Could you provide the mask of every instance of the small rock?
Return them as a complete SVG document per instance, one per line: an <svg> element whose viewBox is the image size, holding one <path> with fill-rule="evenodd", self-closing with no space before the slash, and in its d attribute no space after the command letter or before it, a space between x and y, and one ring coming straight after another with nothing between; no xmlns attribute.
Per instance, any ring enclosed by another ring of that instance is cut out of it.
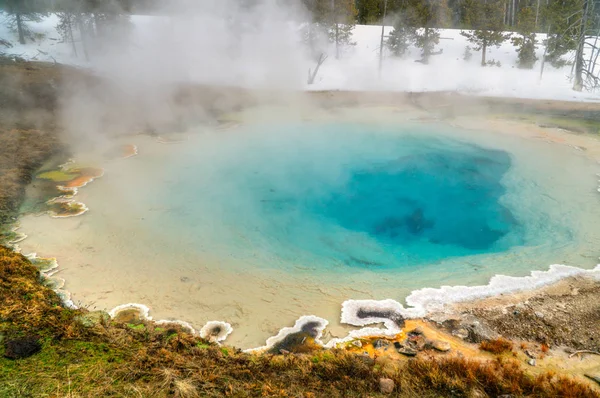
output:
<svg viewBox="0 0 600 398"><path fill-rule="evenodd" d="M585 378L586 377L594 381L600 385L600 374L585 374Z"/></svg>
<svg viewBox="0 0 600 398"><path fill-rule="evenodd" d="M362 362L368 366L374 366L375 364L375 360L366 353L359 355L356 357L359 358Z"/></svg>
<svg viewBox="0 0 600 398"><path fill-rule="evenodd" d="M413 357L417 355L417 351L411 348L407 347L402 347L397 350L398 352L399 353L403 355Z"/></svg>
<svg viewBox="0 0 600 398"><path fill-rule="evenodd" d="M394 381L392 379L386 378L380 378L379 382L380 392L383 394L390 394L394 391L395 385Z"/></svg>
<svg viewBox="0 0 600 398"><path fill-rule="evenodd" d="M453 335L462 339L466 339L469 335L469 331L463 327L452 332Z"/></svg>
<svg viewBox="0 0 600 398"><path fill-rule="evenodd" d="M5 344L5 350L4 357L11 359L20 359L29 357L41 350L41 345L39 342L39 338L34 336L26 336L24 337L8 340L7 340Z"/></svg>
<svg viewBox="0 0 600 398"><path fill-rule="evenodd" d="M407 333L410 335L423 335L424 333L424 331L422 327L420 326Z"/></svg>
<svg viewBox="0 0 600 398"><path fill-rule="evenodd" d="M536 360L534 359L530 359L526 362L531 366L536 366Z"/></svg>
<svg viewBox="0 0 600 398"><path fill-rule="evenodd" d="M535 314L538 318L544 318L544 314L542 312L536 311Z"/></svg>
<svg viewBox="0 0 600 398"><path fill-rule="evenodd" d="M362 348L362 342L359 340L354 340L353 342L352 340L352 345L356 346L354 347Z"/></svg>
<svg viewBox="0 0 600 398"><path fill-rule="evenodd" d="M475 319L471 318L470 321L465 318L465 323L462 324L462 327L467 330L468 335L466 340L472 343L480 343L485 340L492 340L500 337L500 335L487 326Z"/></svg>
<svg viewBox="0 0 600 398"><path fill-rule="evenodd" d="M472 390L469 396L469 398L484 398L489 396L484 392L478 389L473 389L475 390Z"/></svg>
<svg viewBox="0 0 600 398"><path fill-rule="evenodd" d="M446 352L450 351L451 347L450 343L445 341L435 340L430 342L430 346L436 350L442 352Z"/></svg>
<svg viewBox="0 0 600 398"><path fill-rule="evenodd" d="M280 354L285 355L290 354L290 351L283 349L281 349L279 350Z"/></svg>
<svg viewBox="0 0 600 398"><path fill-rule="evenodd" d="M83 326L89 328L96 326L104 322L107 322L111 319L108 313L104 311L93 311L85 314L79 315L74 318L74 320Z"/></svg>
<svg viewBox="0 0 600 398"><path fill-rule="evenodd" d="M536 356L528 350L526 350L524 351L527 356L532 359L536 359Z"/></svg>
<svg viewBox="0 0 600 398"><path fill-rule="evenodd" d="M410 347L419 350L421 350L425 348L428 342L423 335L409 335L409 339L406 342Z"/></svg>
<svg viewBox="0 0 600 398"><path fill-rule="evenodd" d="M383 348L389 346L390 344L390 342L386 340L381 339L377 339L372 343L374 348L377 349Z"/></svg>

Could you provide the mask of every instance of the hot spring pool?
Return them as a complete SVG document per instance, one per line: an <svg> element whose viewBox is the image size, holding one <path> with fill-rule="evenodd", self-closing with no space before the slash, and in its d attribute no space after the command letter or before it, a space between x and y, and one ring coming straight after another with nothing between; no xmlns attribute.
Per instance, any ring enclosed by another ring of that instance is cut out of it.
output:
<svg viewBox="0 0 600 398"><path fill-rule="evenodd" d="M244 347L262 345L264 339L301 315L314 314L334 321L339 315L339 303L348 298L402 299L412 290L428 286L485 284L493 274L526 275L533 269L546 269L550 264L561 263L589 268L596 264L600 236L595 165L566 146L552 145L521 137L454 129L444 125L305 122L251 125L231 131L193 135L182 145L161 145L149 140L140 142L140 157L105 164L106 175L81 191L78 197L92 209L83 217L60 220L22 220L31 249L45 255L57 255L73 297L111 307L128 301L149 304L155 316L184 319L198 326L213 318L230 322L236 330L228 341Z"/></svg>
<svg viewBox="0 0 600 398"><path fill-rule="evenodd" d="M220 154L217 160L213 156L207 169L206 153L199 156L197 148L178 154L178 161L167 166L177 190L160 190L151 195L156 206L168 206L175 211L159 213L151 220L152 224L188 236L191 248L209 250L219 247L224 255L233 256L245 261L258 261L262 267L291 267L303 264L313 266L318 273L354 272L358 270L385 271L410 268L462 257L505 252L516 247L543 244L551 233L555 242L562 244L570 242L573 236L567 227L544 221L549 211L538 206L541 194L532 190L525 179L510 181L507 176L512 164L511 155L505 151L490 149L422 131L416 134L410 129L377 130L367 126L306 124L297 126L269 127L267 132L247 131L248 136L264 135L261 139L241 140L224 148L213 148Z"/></svg>

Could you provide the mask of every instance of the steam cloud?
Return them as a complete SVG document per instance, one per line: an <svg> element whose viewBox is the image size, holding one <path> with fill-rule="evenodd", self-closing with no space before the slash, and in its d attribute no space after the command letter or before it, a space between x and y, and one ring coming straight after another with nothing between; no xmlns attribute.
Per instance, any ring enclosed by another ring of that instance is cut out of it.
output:
<svg viewBox="0 0 600 398"><path fill-rule="evenodd" d="M233 109L240 102L239 91L227 87L269 90L293 90L302 88L306 81L307 68L311 61L301 36L302 21L308 20L307 12L301 6L284 4L271 0L262 0L250 6L234 0L208 0L200 2L185 1L171 2L158 12L159 16L135 16L135 29L128 27L126 22L104 31L100 37L89 40L90 50L89 65L101 81L82 84L68 84L65 88L62 114L64 125L72 138L87 137L87 143L98 145L109 135L170 126L180 127L186 123L185 119L205 120L220 111ZM191 89L191 84L218 87L218 89ZM252 93L252 99L257 100L257 93Z"/></svg>

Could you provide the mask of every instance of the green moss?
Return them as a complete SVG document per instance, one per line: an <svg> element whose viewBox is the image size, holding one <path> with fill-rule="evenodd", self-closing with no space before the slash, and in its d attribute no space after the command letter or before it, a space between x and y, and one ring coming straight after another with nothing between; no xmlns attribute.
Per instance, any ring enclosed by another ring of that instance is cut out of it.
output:
<svg viewBox="0 0 600 398"><path fill-rule="evenodd" d="M36 177L40 179L50 180L56 182L66 182L72 180L78 176L77 174L69 173L64 171L56 170L44 172L37 175Z"/></svg>
<svg viewBox="0 0 600 398"><path fill-rule="evenodd" d="M580 117L557 116L537 114L535 113L524 113L522 114L497 114L496 117L503 119L508 119L517 120L538 125L538 126L563 129L571 132L585 134L600 134L600 120Z"/></svg>
<svg viewBox="0 0 600 398"><path fill-rule="evenodd" d="M244 118L243 114L238 112L239 113L225 113L220 115L218 119L219 123L230 123L234 122L238 123L242 122Z"/></svg>
<svg viewBox="0 0 600 398"><path fill-rule="evenodd" d="M196 345L197 348L203 349L207 349L211 346L210 345L202 342L198 342Z"/></svg>
<svg viewBox="0 0 600 398"><path fill-rule="evenodd" d="M573 118L559 117L552 117L545 120L542 120L539 124L563 129L579 133L600 134L600 120L584 119Z"/></svg>
<svg viewBox="0 0 600 398"><path fill-rule="evenodd" d="M16 361L0 357L0 397L45 396L49 394L55 394L60 390L64 390L64 385L68 381L70 389L84 394L91 391L94 387L90 382L90 376L100 367L107 370L117 366L123 362L127 356L123 351L111 348L106 344L87 341L62 341L58 342L51 339L44 339L41 352L30 357ZM60 379L62 386L57 385Z"/></svg>
<svg viewBox="0 0 600 398"><path fill-rule="evenodd" d="M143 330L145 329L145 325L143 324L138 324L128 323L127 326L132 329L135 330Z"/></svg>

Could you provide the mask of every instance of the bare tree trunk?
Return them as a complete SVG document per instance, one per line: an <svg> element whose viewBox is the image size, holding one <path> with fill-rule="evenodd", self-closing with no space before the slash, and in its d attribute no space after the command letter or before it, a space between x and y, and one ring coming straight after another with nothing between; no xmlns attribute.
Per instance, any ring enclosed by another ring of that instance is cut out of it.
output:
<svg viewBox="0 0 600 398"><path fill-rule="evenodd" d="M516 8L516 0L513 0L512 3L512 11L511 26L515 26Z"/></svg>
<svg viewBox="0 0 600 398"><path fill-rule="evenodd" d="M482 59L481 64L482 66L486 66L486 57L487 47L487 43L485 40L482 45Z"/></svg>
<svg viewBox="0 0 600 398"><path fill-rule="evenodd" d="M431 53L429 46L429 40L430 28L426 27L424 29L424 38L423 59L423 64L428 64L428 63Z"/></svg>
<svg viewBox="0 0 600 398"><path fill-rule="evenodd" d="M102 32L103 29L100 19L97 13L94 13L93 16L94 20L95 32L95 36L98 37L102 36L103 30Z"/></svg>
<svg viewBox="0 0 600 398"><path fill-rule="evenodd" d="M382 68L383 52L384 31L386 14L387 12L387 8L388 0L384 0L384 9L382 21L381 26L380 50L379 57L379 77L381 77Z"/></svg>
<svg viewBox="0 0 600 398"><path fill-rule="evenodd" d="M537 0L536 13L535 21L536 33L538 30L538 26L539 14L540 4L540 0Z"/></svg>
<svg viewBox="0 0 600 398"><path fill-rule="evenodd" d="M20 12L16 12L16 17L17 27L19 39L19 43L23 45L26 44L25 41L24 29L23 24L22 17Z"/></svg>
<svg viewBox="0 0 600 398"><path fill-rule="evenodd" d="M323 53L321 53L318 58L317 61L317 65L313 73L309 68L308 75L308 80L307 82L309 85L314 83L314 81L317 75L318 71L320 67L326 59L327 57L328 56Z"/></svg>
<svg viewBox="0 0 600 398"><path fill-rule="evenodd" d="M539 81L541 82L544 70L545 63L547 54L548 46L548 42L550 34L551 26L550 24L548 27L546 38L546 39L543 56L542 57L540 74Z"/></svg>
<svg viewBox="0 0 600 398"><path fill-rule="evenodd" d="M583 91L583 82L584 54L585 36L588 16L589 8L589 0L584 0L584 12L583 16L581 20L581 25L578 46L576 54L575 77L574 81L573 90L578 91Z"/></svg>
<svg viewBox="0 0 600 398"><path fill-rule="evenodd" d="M339 50L339 25L336 21L335 26L335 32L336 50L336 59L339 59L340 55Z"/></svg>
<svg viewBox="0 0 600 398"><path fill-rule="evenodd" d="M336 5L336 0L331 0L332 23L334 25L335 33L335 41L336 55L336 59L339 59L339 26L337 22Z"/></svg>
<svg viewBox="0 0 600 398"><path fill-rule="evenodd" d="M78 28L80 32L81 39L82 45L83 50L86 61L89 61L88 47L87 38L87 33L85 28L81 20L81 15L80 15L77 20L78 24Z"/></svg>
<svg viewBox="0 0 600 398"><path fill-rule="evenodd" d="M72 24L73 18L74 18L72 14L69 13L67 22L68 24L69 34L75 56L78 57L77 49L76 46L73 33Z"/></svg>
<svg viewBox="0 0 600 398"><path fill-rule="evenodd" d="M596 35L592 49L590 54L590 58L588 64L588 69L592 68L593 71L593 65L592 63L594 60L595 53L597 50L598 36ZM597 59L597 54L596 57Z"/></svg>

